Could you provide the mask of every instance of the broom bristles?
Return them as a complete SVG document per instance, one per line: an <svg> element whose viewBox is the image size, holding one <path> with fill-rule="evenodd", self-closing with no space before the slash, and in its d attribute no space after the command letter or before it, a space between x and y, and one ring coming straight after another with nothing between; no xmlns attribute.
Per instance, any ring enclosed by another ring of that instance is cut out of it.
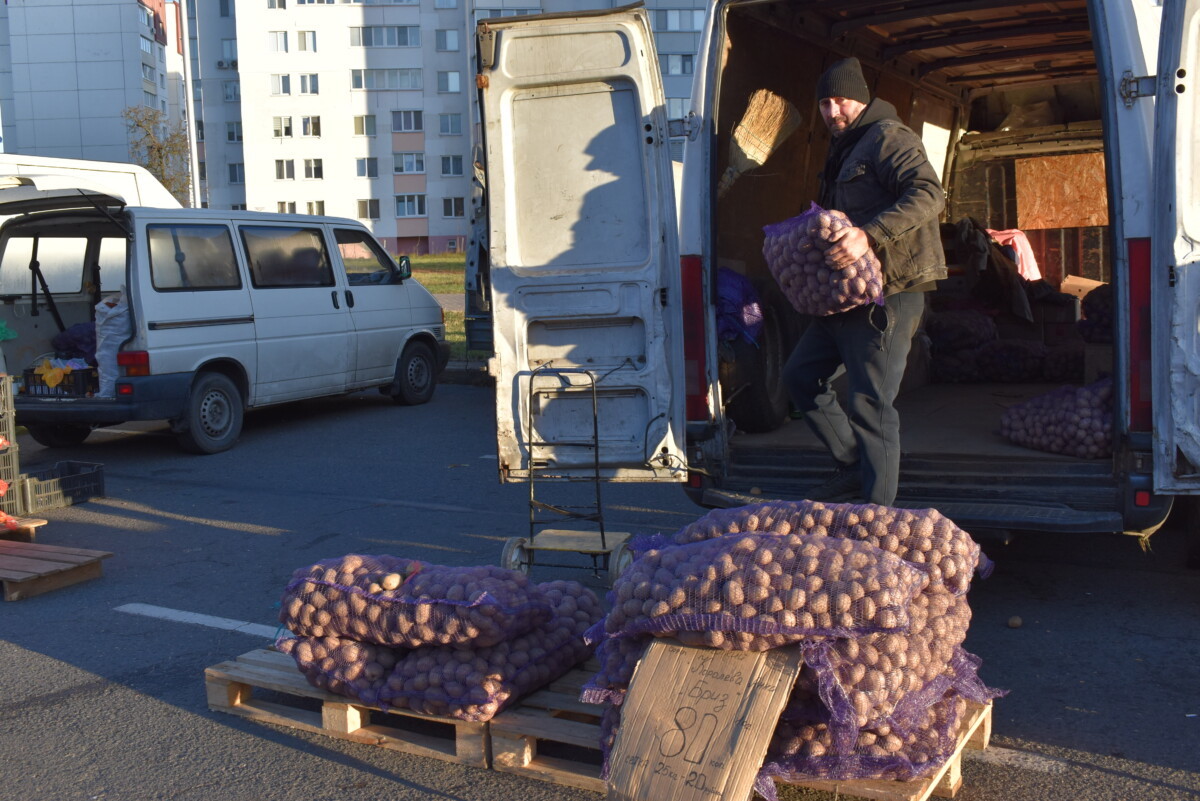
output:
<svg viewBox="0 0 1200 801"><path fill-rule="evenodd" d="M764 164L776 147L796 130L801 122L800 114L791 103L767 89L761 89L752 94L747 110L733 133L734 157L739 150L744 162L758 166Z"/></svg>

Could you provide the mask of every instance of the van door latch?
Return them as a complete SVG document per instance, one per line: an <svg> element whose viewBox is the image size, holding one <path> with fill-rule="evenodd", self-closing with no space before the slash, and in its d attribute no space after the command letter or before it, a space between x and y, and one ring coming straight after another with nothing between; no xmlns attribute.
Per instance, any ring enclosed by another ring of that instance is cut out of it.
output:
<svg viewBox="0 0 1200 801"><path fill-rule="evenodd" d="M668 133L670 137L682 137L686 136L689 140L694 140L698 134L700 129L700 124L698 116L693 112L689 112L685 118L679 119L673 119L668 121Z"/></svg>
<svg viewBox="0 0 1200 801"><path fill-rule="evenodd" d="M1153 97L1156 93L1156 76L1135 76L1127 69L1123 74L1119 88L1119 93L1123 100L1126 107L1131 108L1135 100L1142 97Z"/></svg>

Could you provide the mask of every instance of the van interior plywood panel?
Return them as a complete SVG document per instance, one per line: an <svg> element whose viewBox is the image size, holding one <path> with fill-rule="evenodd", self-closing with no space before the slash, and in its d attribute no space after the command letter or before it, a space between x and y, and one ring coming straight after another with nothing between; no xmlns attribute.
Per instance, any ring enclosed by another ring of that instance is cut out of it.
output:
<svg viewBox="0 0 1200 801"><path fill-rule="evenodd" d="M1103 152L1074 154L1015 160L1015 171L1018 217L1017 226L1022 229L1100 226L1108 225L1106 178Z"/></svg>

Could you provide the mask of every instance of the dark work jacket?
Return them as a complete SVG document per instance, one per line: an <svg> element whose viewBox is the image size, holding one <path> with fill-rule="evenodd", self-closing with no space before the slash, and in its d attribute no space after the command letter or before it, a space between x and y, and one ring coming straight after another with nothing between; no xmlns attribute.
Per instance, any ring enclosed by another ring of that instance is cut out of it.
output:
<svg viewBox="0 0 1200 801"><path fill-rule="evenodd" d="M851 128L831 142L830 153L822 179L820 206L841 211L872 238L874 250L882 264L885 296L946 277L945 257L940 235L939 216L945 206L945 194L918 135L898 120L893 105L877 98L870 103Z"/></svg>

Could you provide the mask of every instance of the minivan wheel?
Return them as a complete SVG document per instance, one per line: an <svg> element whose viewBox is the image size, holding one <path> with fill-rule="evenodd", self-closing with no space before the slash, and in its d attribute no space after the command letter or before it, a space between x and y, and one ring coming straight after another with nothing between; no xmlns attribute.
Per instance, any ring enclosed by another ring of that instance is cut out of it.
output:
<svg viewBox="0 0 1200 801"><path fill-rule="evenodd" d="M44 446L50 448L72 447L83 443L93 430L87 425L65 424L30 423L25 425L29 434L35 441Z"/></svg>
<svg viewBox="0 0 1200 801"><path fill-rule="evenodd" d="M407 344L397 364L395 386L396 390L392 397L394 402L401 405L418 405L426 403L432 398L436 384L436 370L433 350L425 342L414 341Z"/></svg>
<svg viewBox="0 0 1200 801"><path fill-rule="evenodd" d="M185 416L180 422L184 425L177 435L180 446L188 452L200 454L212 454L224 451L233 446L240 434L243 421L243 400L237 387L227 376L217 373L202 373L194 380Z"/></svg>

